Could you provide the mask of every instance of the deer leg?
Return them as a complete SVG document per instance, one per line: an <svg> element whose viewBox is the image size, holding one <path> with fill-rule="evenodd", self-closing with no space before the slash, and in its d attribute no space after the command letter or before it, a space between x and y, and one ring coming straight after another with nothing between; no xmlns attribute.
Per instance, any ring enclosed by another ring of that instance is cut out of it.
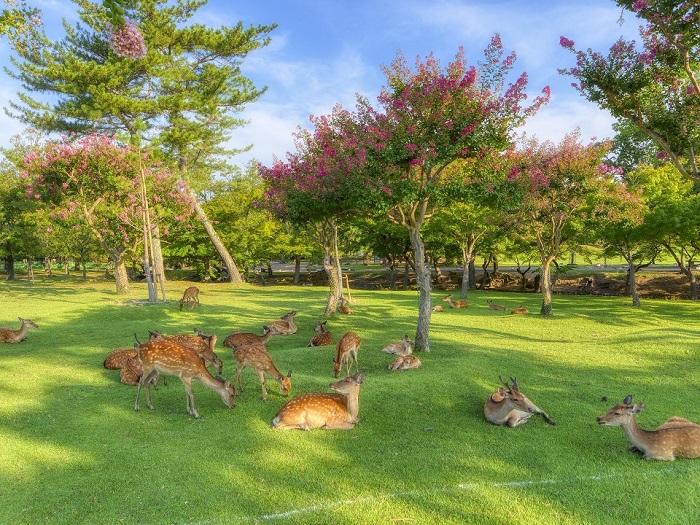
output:
<svg viewBox="0 0 700 525"><path fill-rule="evenodd" d="M188 415L194 416L198 420L200 417L195 404L191 385L191 381L184 378L181 378L186 392L187 402L187 409Z"/></svg>
<svg viewBox="0 0 700 525"><path fill-rule="evenodd" d="M265 379L265 375L263 371L259 370L258 371L258 375L261 383L262 389L262 397L263 401L266 401L267 395Z"/></svg>
<svg viewBox="0 0 700 525"><path fill-rule="evenodd" d="M154 369L148 375L145 382L146 386L146 396L147 406L150 410L154 409L151 399L150 386L152 379L158 375L158 371Z"/></svg>
<svg viewBox="0 0 700 525"><path fill-rule="evenodd" d="M243 391L243 387L241 379L241 370L245 367L241 366L237 368L235 378L235 382L238 386L238 387L241 392Z"/></svg>

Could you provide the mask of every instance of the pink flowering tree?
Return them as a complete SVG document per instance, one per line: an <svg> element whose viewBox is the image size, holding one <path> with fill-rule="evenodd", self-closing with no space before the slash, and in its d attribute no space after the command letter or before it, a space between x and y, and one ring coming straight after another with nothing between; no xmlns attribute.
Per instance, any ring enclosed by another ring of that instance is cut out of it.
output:
<svg viewBox="0 0 700 525"><path fill-rule="evenodd" d="M615 180L620 174L618 170L603 163L603 159L610 147L609 142L592 142L586 145L582 144L577 131L565 136L559 144L528 139L517 149L510 152L506 159L498 160L492 171L500 174L501 182L496 182L494 191L506 212L510 215L513 226L520 236L536 245L540 258L540 277L542 296L541 315L552 315L552 293L551 266L567 243L584 234L588 224L596 220L609 220L618 208L614 204L617 184Z"/></svg>
<svg viewBox="0 0 700 525"><path fill-rule="evenodd" d="M586 98L607 110L616 118L630 123L656 143L660 150L685 177L700 180L695 158L700 138L700 87L697 76L700 66L700 4L691 1L671 2L664 0L616 0L617 5L635 14L644 23L640 28L641 42L618 40L607 53L591 50L583 51L576 48L575 42L563 36L560 40L561 46L571 51L576 57L576 65L559 71L564 74L572 76L575 81L572 85Z"/></svg>
<svg viewBox="0 0 700 525"><path fill-rule="evenodd" d="M144 208L144 188L149 195L150 227L169 221L183 221L191 214L192 202L184 183L132 147L119 145L106 136L94 134L77 139L65 138L59 141L47 143L42 150L31 153L25 157L21 174L27 181L26 197L45 204L53 221L78 222L88 226L115 267L116 293L123 294L130 292L125 263L128 256L136 254L143 245L147 214Z"/></svg>

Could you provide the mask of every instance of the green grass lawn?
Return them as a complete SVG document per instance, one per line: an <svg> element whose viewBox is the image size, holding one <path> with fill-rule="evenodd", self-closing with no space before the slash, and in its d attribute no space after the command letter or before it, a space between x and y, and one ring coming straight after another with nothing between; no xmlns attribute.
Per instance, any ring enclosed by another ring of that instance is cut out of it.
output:
<svg viewBox="0 0 700 525"><path fill-rule="evenodd" d="M699 304L683 301L644 301L641 310L629 307L630 299L583 296L555 296L554 317L514 316L486 309L487 298L511 308L523 304L536 313L541 299L533 294L470 293L470 309L433 314L430 353L420 354L422 369L391 373L386 368L392 357L379 351L387 343L415 330L417 292L352 292L354 315L329 319L327 327L336 339L353 329L364 339L359 355L360 369L367 377L360 394L360 423L351 431L272 431L271 420L285 401L275 381L268 381L268 400L263 403L256 373L243 370L244 391L231 411L213 391L194 385L200 421L187 416L184 389L176 377L153 393L154 411L133 412L136 388L120 384L118 372L103 369L102 361L115 346L132 346L135 332L143 341L155 328L167 334L190 333L194 327L223 337L236 330L260 332L263 324L296 309L298 334L270 339L269 351L281 371L293 370L291 395L328 390L335 347L305 348L324 309L327 290L320 287L263 287L199 284L201 307L179 312L177 300L188 283L168 282L168 303L144 304L145 287L135 284L130 298L116 297L109 282L39 277L35 284L0 282L0 326L18 328L20 315L39 324L22 344L0 346L0 524L51 524L414 523L561 524L696 523L700 520L700 459L652 463L627 450L629 443L619 428L599 427L594 419L629 393L647 406L637 419L644 428L654 428L674 414L700 422ZM498 376L517 376L521 389L558 423L552 427L535 415L527 425L513 429L488 425L483 416L483 403L498 384ZM235 366L229 349L217 344L226 378L234 378ZM445 293L435 292L436 305Z"/></svg>

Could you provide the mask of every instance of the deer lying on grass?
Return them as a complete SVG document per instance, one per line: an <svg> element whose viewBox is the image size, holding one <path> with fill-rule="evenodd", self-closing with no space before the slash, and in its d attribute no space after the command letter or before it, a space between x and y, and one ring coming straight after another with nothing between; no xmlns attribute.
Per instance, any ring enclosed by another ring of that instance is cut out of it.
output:
<svg viewBox="0 0 700 525"><path fill-rule="evenodd" d="M346 301L345 297L341 298L341 303L339 307L338 308L340 312L340 313L344 314L349 315L353 314L353 312L348 305L347 299Z"/></svg>
<svg viewBox="0 0 700 525"><path fill-rule="evenodd" d="M389 370L405 370L418 368L422 366L422 362L415 355L409 354L411 355L400 355L395 359L388 365Z"/></svg>
<svg viewBox="0 0 700 525"><path fill-rule="evenodd" d="M264 402L267 397L267 392L265 382L265 375L267 374L279 383L283 396L287 397L291 386L291 369L286 376L279 372L264 345L260 343L256 344L239 346L233 349L233 356L237 365L235 383L241 392L243 389L241 378L241 372L246 366L253 368L257 371L262 387L262 398Z"/></svg>
<svg viewBox="0 0 700 525"><path fill-rule="evenodd" d="M528 309L521 305L513 310L509 313L514 315L521 314L525 314L529 313Z"/></svg>
<svg viewBox="0 0 700 525"><path fill-rule="evenodd" d="M257 334L242 332L244 333L238 332L228 335L222 344L225 346L235 350L237 347L254 344L260 344L265 345L270 338L275 335L280 335L276 328L265 327L263 336Z"/></svg>
<svg viewBox="0 0 700 525"><path fill-rule="evenodd" d="M339 393L309 393L301 395L287 402L276 415L272 422L272 429L293 429L310 430L315 428L348 430L353 428L358 421L359 403L359 392L360 386L365 380L365 374L357 374L330 384L329 388Z"/></svg>
<svg viewBox="0 0 700 525"><path fill-rule="evenodd" d="M381 350L383 352L400 356L405 356L411 354L413 351L413 344L408 335L403 335L400 341L390 343Z"/></svg>
<svg viewBox="0 0 700 525"><path fill-rule="evenodd" d="M274 321L263 326L263 330L276 330L277 335L290 335L295 334L298 328L294 322L294 316L296 315L297 311L291 311L286 314L279 320Z"/></svg>
<svg viewBox="0 0 700 525"><path fill-rule="evenodd" d="M689 458L695 458L700 457L700 425L681 417L675 416L670 418L654 430L645 430L639 427L635 419L635 414L641 412L644 407L643 403L632 404L632 396L627 396L622 403L614 406L607 412L597 418L598 424L606 426L620 426L633 445L629 450L641 452L646 460L658 460L673 461L676 457Z"/></svg>
<svg viewBox="0 0 700 525"><path fill-rule="evenodd" d="M505 306L498 304L494 304L492 300L487 300L488 309L492 310L501 311L505 311Z"/></svg>
<svg viewBox="0 0 700 525"><path fill-rule="evenodd" d="M19 329L15 330L8 328L0 328L0 343L18 343L26 340L26 335L29 329L38 327L35 323L30 320L19 317L21 325Z"/></svg>
<svg viewBox="0 0 700 525"><path fill-rule="evenodd" d="M432 308L433 313L434 312L444 312L444 307L441 305L437 305Z"/></svg>
<svg viewBox="0 0 700 525"><path fill-rule="evenodd" d="M338 342L336 346L336 357L334 360L334 377L339 377L340 370L343 365L346 365L346 375L349 376L351 367L354 361L357 373L359 369L357 358L357 354L360 348L361 340L359 336L353 332L347 332Z"/></svg>
<svg viewBox="0 0 700 525"><path fill-rule="evenodd" d="M315 328L314 327L315 334L310 341L307 347L317 347L331 345L332 343L332 333L325 330L325 326L327 321L322 322L317 322Z"/></svg>
<svg viewBox="0 0 700 525"><path fill-rule="evenodd" d="M468 308L468 302L465 300L459 299L455 301L453 301L450 294L443 298L443 301L448 303L453 310L454 308L459 309Z"/></svg>
<svg viewBox="0 0 700 525"><path fill-rule="evenodd" d="M188 414L200 419L200 415L196 407L191 385L192 380L198 381L208 388L219 393L224 403L230 408L234 408L236 391L229 381L213 377L196 354L191 350L173 341L165 339L154 339L142 344L138 350L138 358L142 364L143 372L139 381L134 410L138 412L141 388L146 384L146 397L148 409L153 410L150 394L150 382L158 374L178 376L183 383L186 393Z"/></svg>
<svg viewBox="0 0 700 525"><path fill-rule="evenodd" d="M497 391L488 398L484 407L484 412L487 420L491 423L497 425L506 425L510 427L515 427L526 423L533 414L542 414L546 422L552 425L556 424L547 414L520 392L516 378L511 377L512 386L506 382L505 383L499 375L499 379L506 388L499 387Z"/></svg>
<svg viewBox="0 0 700 525"><path fill-rule="evenodd" d="M189 287L184 291L183 296L179 301L179 306L180 312L183 308L184 304L189 304L190 311L195 305L199 307L200 303L198 297L200 291L197 287L191 286L193 287Z"/></svg>

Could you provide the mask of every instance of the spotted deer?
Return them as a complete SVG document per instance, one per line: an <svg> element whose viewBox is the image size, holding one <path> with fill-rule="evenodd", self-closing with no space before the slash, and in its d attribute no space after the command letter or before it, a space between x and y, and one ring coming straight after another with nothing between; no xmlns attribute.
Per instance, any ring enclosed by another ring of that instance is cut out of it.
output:
<svg viewBox="0 0 700 525"><path fill-rule="evenodd" d="M206 367L213 366L216 368L218 374L222 374L222 369L223 363L214 350L215 345L217 341L217 337L215 334L207 335L195 329L195 334L181 334L169 336L160 335L160 337L166 340L175 342L195 352L203 362Z"/></svg>
<svg viewBox="0 0 700 525"><path fill-rule="evenodd" d="M15 330L8 328L0 328L0 343L18 343L26 340L26 335L30 329L38 327L33 321L19 317L21 325L19 329Z"/></svg>
<svg viewBox="0 0 700 525"><path fill-rule="evenodd" d="M332 429L349 430L353 428L358 421L359 405L359 390L365 379L365 374L356 374L330 384L329 388L339 393L309 393L301 395L289 401L284 405L273 419L272 424L272 429L294 429L309 430L317 428L332 430Z"/></svg>
<svg viewBox="0 0 700 525"><path fill-rule="evenodd" d="M488 398L484 407L484 412L487 420L494 425L506 425L509 427L515 427L526 423L533 414L542 414L546 422L552 425L556 424L547 414L520 392L516 378L511 377L512 385L510 385L499 376L499 379L506 389L499 387L497 391Z"/></svg>
<svg viewBox="0 0 700 525"><path fill-rule="evenodd" d="M674 461L677 457L688 458L695 458L700 457L700 425L681 417L673 416L654 430L643 430L636 421L635 415L641 412L644 407L643 403L632 404L632 396L627 396L622 403L614 406L607 412L601 416L597 417L597 422L604 426L620 426L628 439L633 443L629 450L640 452L646 460Z"/></svg>
<svg viewBox="0 0 700 525"><path fill-rule="evenodd" d="M400 355L395 359L388 365L389 370L399 371L400 370L416 369L422 366L422 363L419 358L412 354L407 355Z"/></svg>
<svg viewBox="0 0 700 525"><path fill-rule="evenodd" d="M230 408L235 407L235 388L227 381L212 376L197 355L189 349L173 341L165 339L152 339L140 345L137 356L143 367L143 372L139 381L134 409L139 412L139 403L141 390L144 385L146 386L146 399L148 408L153 410L150 393L150 382L157 374L177 376L182 380L187 399L187 411L190 416L200 418L194 399L191 382L197 381L220 395L224 403Z"/></svg>
<svg viewBox="0 0 700 525"><path fill-rule="evenodd" d="M294 322L294 317L297 312L295 311L291 311L286 314L280 319L267 324L263 326L264 330L268 329L277 331L277 335L291 335L297 332L298 328Z"/></svg>
<svg viewBox="0 0 700 525"><path fill-rule="evenodd" d="M340 305L338 308L341 314L351 315L354 313L348 305L348 301L343 297L342 296Z"/></svg>
<svg viewBox="0 0 700 525"><path fill-rule="evenodd" d="M448 303L450 307L451 308L455 309L459 309L468 308L468 302L465 300L459 299L455 301L453 301L450 294L443 298L443 301Z"/></svg>
<svg viewBox="0 0 700 525"><path fill-rule="evenodd" d="M325 326L327 321L322 322L317 322L315 328L314 327L315 334L310 341L307 347L317 347L331 345L332 343L332 333L325 330Z"/></svg>
<svg viewBox="0 0 700 525"><path fill-rule="evenodd" d="M492 300L487 300L488 309L498 311L505 311L505 306L499 304L495 304Z"/></svg>
<svg viewBox="0 0 700 525"><path fill-rule="evenodd" d="M279 334L275 327L265 327L263 335L259 335L245 332L238 332L228 335L222 344L225 346L234 349L240 346L255 344L261 344L265 345L269 340L272 337Z"/></svg>
<svg viewBox="0 0 700 525"><path fill-rule="evenodd" d="M390 343L381 350L383 352L400 356L410 355L413 351L413 344L408 335L403 335L400 341Z"/></svg>
<svg viewBox="0 0 700 525"><path fill-rule="evenodd" d="M521 306L518 307L514 309L510 312L510 314L515 315L521 314L525 314L529 313L528 309L521 305Z"/></svg>
<svg viewBox="0 0 700 525"><path fill-rule="evenodd" d="M334 360L334 377L339 377L341 367L346 364L346 375L349 376L351 367L353 361L355 364L356 372L359 372L357 357L361 342L360 336L353 332L347 332L338 342L336 346L336 357Z"/></svg>
<svg viewBox="0 0 700 525"><path fill-rule="evenodd" d="M190 310L195 306L199 306L200 304L198 297L200 291L197 287L191 286L184 291L183 296L179 301L179 307L180 311L182 310L184 305L188 303Z"/></svg>
<svg viewBox="0 0 700 525"><path fill-rule="evenodd" d="M286 376L279 372L267 350L263 344L259 343L255 344L238 346L234 348L232 353L237 365L235 383L241 392L243 389L241 378L241 371L246 367L254 368L259 376L262 388L262 398L264 402L267 398L267 393L265 381L265 375L269 376L279 383L283 396L288 396L291 385L291 369Z"/></svg>

